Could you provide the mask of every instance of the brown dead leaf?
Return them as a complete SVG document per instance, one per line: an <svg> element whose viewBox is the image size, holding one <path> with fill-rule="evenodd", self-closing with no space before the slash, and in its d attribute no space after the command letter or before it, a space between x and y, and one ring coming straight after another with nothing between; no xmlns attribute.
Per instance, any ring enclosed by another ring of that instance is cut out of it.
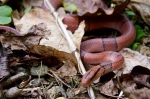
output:
<svg viewBox="0 0 150 99"><path fill-rule="evenodd" d="M43 0L25 0L23 4L23 5L25 8L34 7L34 8L37 7L41 7L43 3Z"/></svg>
<svg viewBox="0 0 150 99"><path fill-rule="evenodd" d="M150 1L148 0L131 0L130 4L128 5L128 9L129 8L140 15L145 22L149 25L150 25L150 17L149 19L150 15Z"/></svg>
<svg viewBox="0 0 150 99"><path fill-rule="evenodd" d="M145 22L149 25L150 25L150 17L149 19L150 15L150 0L131 0L127 7L131 10L140 15ZM122 2L125 0L114 0L112 1L118 2Z"/></svg>
<svg viewBox="0 0 150 99"><path fill-rule="evenodd" d="M140 87L144 86L145 87L150 88L150 83L148 79L150 78L150 70L146 68L140 66L136 66L136 68L135 66L131 72L132 78L133 76L133 80L136 84L140 85Z"/></svg>
<svg viewBox="0 0 150 99"><path fill-rule="evenodd" d="M149 88L150 88L150 83L146 80L150 78L150 75L149 75L140 74L134 77L134 82L141 85L146 87Z"/></svg>
<svg viewBox="0 0 150 99"><path fill-rule="evenodd" d="M75 67L70 65L69 62L66 61L64 65L60 67L57 71L58 74L62 76L73 76L77 74L77 71Z"/></svg>
<svg viewBox="0 0 150 99"><path fill-rule="evenodd" d="M141 41L143 41L141 42L143 43L138 45L138 49L141 54L146 55L149 57L150 55L150 44L149 46L150 42L150 38L149 40L150 36L150 35L149 35L142 37Z"/></svg>
<svg viewBox="0 0 150 99"><path fill-rule="evenodd" d="M78 12L76 13L80 16L84 15L88 15L95 14L91 16L93 16L106 15L104 16L109 15L117 15L121 13L125 8L129 2L131 0L126 0L126 1L120 4L115 6L115 8L109 7L108 6L104 0L79 0L81 1L77 0L64 0L63 2L65 10L66 10L72 13L74 12Z"/></svg>
<svg viewBox="0 0 150 99"><path fill-rule="evenodd" d="M77 65L76 59L72 53L72 51L71 51L68 43L61 32L61 30L59 29L54 17L53 16L52 14L47 11L46 10L37 8L38 9L34 9L27 13L19 20L17 18L13 17L14 23L16 27L20 32L23 35L28 35L22 39L23 42L27 47L29 51L40 55L47 56L53 56L57 58L62 62L66 60L68 60L70 66L74 66ZM68 33L73 41L76 43L74 44L78 47L78 51L80 45L81 39L84 33L84 26L85 28L84 22L82 22L77 31L73 36L69 30Z"/></svg>
<svg viewBox="0 0 150 99"><path fill-rule="evenodd" d="M104 94L109 96L113 96L117 94L118 94L118 90L113 81L114 80L110 80L110 81L106 83L100 87L100 92Z"/></svg>
<svg viewBox="0 0 150 99"><path fill-rule="evenodd" d="M150 43L150 38L149 40L150 36L150 35L145 35L147 36L142 37L142 39L141 39L143 43L141 44L148 45L146 44Z"/></svg>
<svg viewBox="0 0 150 99"><path fill-rule="evenodd" d="M59 86L54 86L46 92L47 95L49 99L56 99L59 95L59 93L61 93L61 95L64 90Z"/></svg>
<svg viewBox="0 0 150 99"><path fill-rule="evenodd" d="M128 77L131 75L125 75L123 79L122 84L119 80L119 86L124 93L127 98L132 99L149 99L150 98L149 93L150 92L149 89L145 88L138 89L137 84L136 86L136 82L135 84L132 78L131 80L131 77Z"/></svg>
<svg viewBox="0 0 150 99"><path fill-rule="evenodd" d="M129 96L129 99L150 99L150 90L146 88L141 88L143 89L135 90L125 89L124 92L125 93L128 98Z"/></svg>
<svg viewBox="0 0 150 99"><path fill-rule="evenodd" d="M135 66L140 65L146 68L150 69L150 63L147 57L148 56L143 55L136 51L134 51L128 48L125 48L119 52L124 56L125 60L125 62L123 67L120 71L124 74L127 74L131 72L131 71Z"/></svg>
<svg viewBox="0 0 150 99"><path fill-rule="evenodd" d="M128 78L124 78L123 83L122 81L122 85L126 88L130 90L136 90L135 87L136 87L136 83L134 83L132 79L129 80Z"/></svg>
<svg viewBox="0 0 150 99"><path fill-rule="evenodd" d="M84 93L88 96L86 92L87 92L86 88L81 86L79 88L67 89L67 92L66 92L69 99L71 99L75 98L75 99L79 98L83 99L87 99L84 95L83 97ZM77 96L76 98L74 97ZM78 95L79 95L79 96L78 97ZM81 95L81 96L80 97L80 95Z"/></svg>
<svg viewBox="0 0 150 99"><path fill-rule="evenodd" d="M11 50L19 50L17 49L22 50L26 50L27 49L25 45L22 43L21 38L17 37L13 37L9 36L11 37L0 36L0 39L4 47L6 48L10 46L11 46Z"/></svg>
<svg viewBox="0 0 150 99"><path fill-rule="evenodd" d="M140 51L139 52L144 55L150 56L150 48L146 46L142 45L139 45L140 49Z"/></svg>

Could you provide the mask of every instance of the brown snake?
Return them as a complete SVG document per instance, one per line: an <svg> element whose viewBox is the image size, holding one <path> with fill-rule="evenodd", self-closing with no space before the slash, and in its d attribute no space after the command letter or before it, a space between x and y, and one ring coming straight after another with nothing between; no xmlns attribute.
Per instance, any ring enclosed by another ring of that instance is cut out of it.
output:
<svg viewBox="0 0 150 99"><path fill-rule="evenodd" d="M72 31L73 33L78 27L79 23L83 20L85 20L86 27L85 28L85 32L88 31L90 31L98 29L110 28L119 31L121 34L121 36L112 38L99 38L87 40L81 43L81 48L80 46L81 52L81 56L83 63L88 64L90 64L97 65L93 67L84 74L82 78L81 83L83 86L87 86L91 84L93 82L99 77L109 72L120 69L123 66L124 62L124 57L119 53L113 51L120 51L122 48L130 46L134 41L136 36L136 32L134 26L126 16L120 15L115 17L107 18L99 18L81 17L77 16L75 17L67 15L66 15L63 20L64 24L68 25L67 29ZM49 0L53 7L56 9L60 6L62 5L62 0Z"/></svg>
<svg viewBox="0 0 150 99"><path fill-rule="evenodd" d="M123 64L124 64L124 60L123 56L119 53L113 51L118 51L125 47L127 47L131 45L134 41L136 36L136 33L133 25L129 20L128 18L122 15L116 16L118 17L106 18L96 18L84 17L86 18L75 16L77 17L66 15L63 21L65 25L66 24L68 26L67 29L72 31L73 33L78 27L79 23L83 20L85 20L86 28L85 26L85 31L92 31L92 30L108 28L114 29L120 32L121 34L122 35L117 37L111 38L99 38L87 40L81 43L81 56L83 63L87 64L91 64L96 65L90 69L84 74L82 78L81 83L83 86L87 86L91 84L93 82L99 77L109 72L122 68ZM0 26L0 29L2 29L13 33L17 35L20 35L19 32L12 28L5 26ZM61 0L49 0L54 7L54 8L58 8L61 4Z"/></svg>

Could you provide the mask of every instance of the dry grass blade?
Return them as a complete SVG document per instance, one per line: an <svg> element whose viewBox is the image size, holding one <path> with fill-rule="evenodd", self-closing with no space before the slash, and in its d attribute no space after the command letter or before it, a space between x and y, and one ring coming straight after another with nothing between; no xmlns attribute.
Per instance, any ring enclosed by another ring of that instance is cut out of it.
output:
<svg viewBox="0 0 150 99"><path fill-rule="evenodd" d="M68 42L70 47L71 51L74 52L76 58L78 62L78 66L79 66L82 72L82 74L85 74L86 71L81 60L82 59L78 59L80 58L79 54L76 49L77 49L75 45L68 34L67 31L62 22L58 16L58 14L52 6L48 0L44 0L44 2L45 6L49 9L54 16L56 20L56 22L57 22L60 29L62 30L63 34ZM90 95L91 99L95 99L95 97L93 89L91 87L87 88L89 89L88 91L89 93L89 97Z"/></svg>

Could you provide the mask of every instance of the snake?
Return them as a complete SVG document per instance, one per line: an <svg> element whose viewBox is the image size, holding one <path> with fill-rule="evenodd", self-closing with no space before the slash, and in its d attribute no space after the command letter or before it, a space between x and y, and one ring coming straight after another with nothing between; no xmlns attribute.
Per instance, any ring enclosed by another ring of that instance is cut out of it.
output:
<svg viewBox="0 0 150 99"><path fill-rule="evenodd" d="M131 45L134 41L136 37L136 32L133 23L129 20L127 16L121 15L117 16L119 17L114 17L109 19L105 18L98 19L94 18L90 19L91 18L85 19L84 19L86 24L85 31L91 31L99 29L113 29L121 33L121 36L109 38L96 38L83 41L80 46L80 52L81 58L84 64L90 64L95 65L84 74L81 81L81 84L86 87L87 86L88 86L97 79L101 76L105 74L122 68L124 64L124 57L118 52L115 51L119 51L122 49ZM68 29L72 31L72 32L76 30L78 25L82 20L78 17L66 16L63 22L68 25ZM72 24L76 23L75 24L75 25Z"/></svg>
<svg viewBox="0 0 150 99"><path fill-rule="evenodd" d="M4 26L0 25L0 30L4 30L8 32L15 34L13 35L21 36L20 32L13 28L8 26Z"/></svg>
<svg viewBox="0 0 150 99"><path fill-rule="evenodd" d="M81 80L81 85L85 87L89 86L91 84L97 79L103 75L110 72L120 69L124 66L124 57L117 51L119 51L124 48L130 46L134 41L136 37L136 31L133 24L128 18L127 16L123 15L119 15L114 17L108 18L103 17L101 18L83 17L77 16L65 15L63 21L63 23L67 25L67 29L73 32L75 32L77 29L80 23L80 22L84 20L86 26L84 30L85 30L85 32L91 31L99 29L106 29L108 28L113 29L121 33L121 35L116 37L108 38L96 38L87 40L82 42L80 46L80 52L81 58L84 64L88 64L95 65L87 71L83 76ZM16 35L20 35L20 33L16 30L13 28L6 26L0 26L0 30L6 30L6 31L14 33ZM49 0L53 7L56 9L60 6L62 5L62 0Z"/></svg>
<svg viewBox="0 0 150 99"><path fill-rule="evenodd" d="M84 64L88 64L95 65L87 71L83 76L81 80L81 85L85 87L89 86L91 84L97 79L103 75L110 72L120 69L124 66L124 57L117 51L119 51L124 48L130 46L134 41L136 37L136 31L133 24L128 18L127 16L123 15L118 15L110 18L104 17L98 18L100 17L87 17L77 16L65 15L63 21L63 23L67 25L68 26L67 29L73 32L75 32L77 29L80 23L80 22L84 20L86 26L84 30L85 30L85 33L89 31L91 31L99 29L113 29L121 33L121 35L116 37L108 38L96 38L87 40L82 42L80 46L80 55L82 60ZM49 0L49 1L54 8L57 9L62 5L62 0Z"/></svg>

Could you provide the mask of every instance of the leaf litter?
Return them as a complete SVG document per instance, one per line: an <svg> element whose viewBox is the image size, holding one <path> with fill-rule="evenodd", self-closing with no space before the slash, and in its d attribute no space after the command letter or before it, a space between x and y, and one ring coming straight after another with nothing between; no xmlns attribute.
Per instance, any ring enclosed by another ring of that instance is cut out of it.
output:
<svg viewBox="0 0 150 99"><path fill-rule="evenodd" d="M62 99L67 97L72 98L80 98L89 99L86 88L85 88L80 85L80 81L81 77L78 73L77 62L74 55L72 54L68 44L61 32L53 16L45 10L37 8L30 11L21 17L17 11L13 11L13 18L14 24L17 30L19 30L22 36L20 37L8 37L1 35L0 39L3 45L3 47L7 48L11 46L11 50L22 50L29 54L27 63L22 61L23 63L19 60L24 60L25 55L19 56L18 61L11 65L11 74L17 74L19 70L15 71L15 68L23 67L26 71L29 76L30 74L28 70L31 70L31 67L38 66L40 67L36 70L34 72L38 74L37 71L42 69L42 60L45 56L46 61L54 59L47 56L52 56L59 60L52 67L45 63L50 70L47 70L47 75L43 77L38 75L32 77L32 79L27 82L27 86L19 90L14 87L20 83L28 79L23 79L17 83L15 80L15 86L8 87L6 87L4 91L7 97L12 96L9 98L18 97L40 97L48 99ZM149 94L149 90L150 82L146 80L148 80L150 76L149 71L150 68L149 63L149 58L144 55L149 55L149 47L145 45L142 46L147 47L146 51L141 47L140 53L132 50L128 48L125 48L119 52L124 56L125 60L125 64L123 68L115 72L115 76L111 78L103 83L99 82L92 85L94 89L94 92L97 98L109 99L114 97L117 98L119 97L124 99L127 97L131 99L148 99L150 98ZM68 32L78 49L80 51L80 45L82 37L84 33L84 28L85 26L83 21L80 25L78 30L73 34L69 31ZM26 8L33 6L39 6L42 4L36 5L31 1L25 2L27 3ZM37 78L38 85L32 85L31 82ZM1 70L0 76L4 77L9 75L1 72L5 70ZM120 90L124 92L125 95L119 96ZM148 39L143 38L143 42L149 43ZM148 18L142 17L145 22L148 23ZM14 96L8 95L6 94L14 92L12 95L16 95ZM34 53L35 58L31 57L33 55L29 53ZM40 78L44 80L40 83ZM96 11L92 7L91 10ZM107 13L106 9L102 9ZM143 3L138 4L143 6ZM71 86L66 88L67 85ZM27 5L30 2L31 5ZM12 58L17 56L11 56ZM134 1L131 0L131 2L136 2ZM0 84L3 86L3 83ZM7 78L8 80L11 78ZM16 91L15 93L14 88Z"/></svg>

